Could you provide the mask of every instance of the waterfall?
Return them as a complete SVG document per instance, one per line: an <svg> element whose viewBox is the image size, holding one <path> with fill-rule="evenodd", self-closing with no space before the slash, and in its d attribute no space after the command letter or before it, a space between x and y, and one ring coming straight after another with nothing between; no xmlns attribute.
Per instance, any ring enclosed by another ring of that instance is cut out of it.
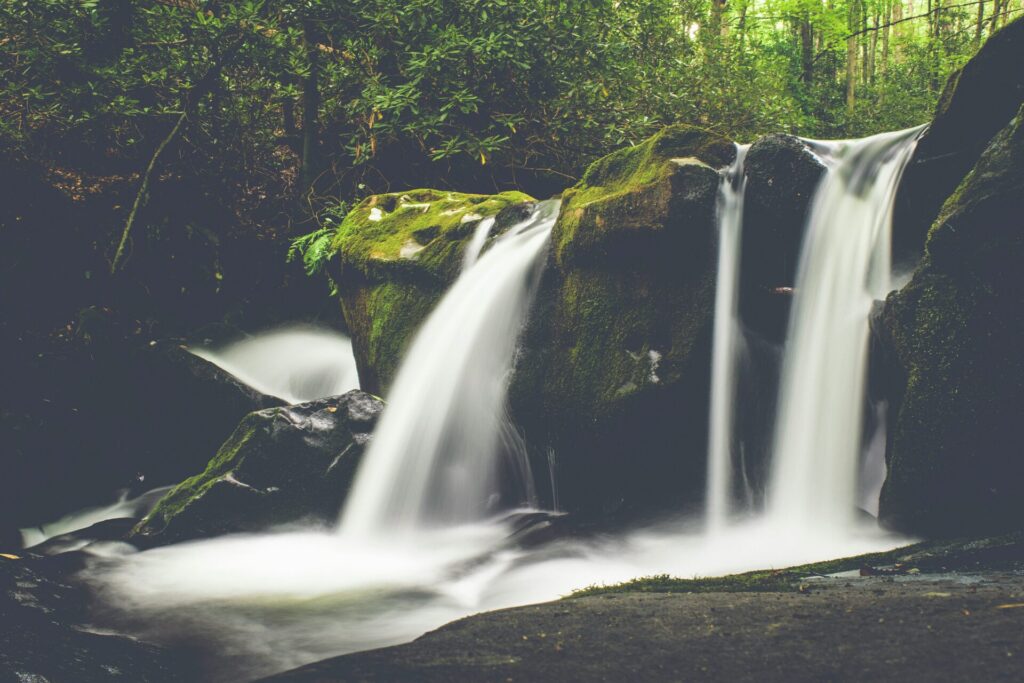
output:
<svg viewBox="0 0 1024 683"><path fill-rule="evenodd" d="M829 169L814 196L799 264L782 372L768 495L768 514L779 526L841 531L854 519L864 417L869 312L874 299L884 298L890 289L892 208L901 174L912 153L921 129L917 128L856 140L809 144L825 161Z"/></svg>
<svg viewBox="0 0 1024 683"><path fill-rule="evenodd" d="M495 222L495 217L489 217L480 221L476 228L470 241L467 245L463 257L463 271L467 270L477 261Z"/></svg>
<svg viewBox="0 0 1024 683"><path fill-rule="evenodd" d="M506 390L518 336L535 288L550 232L558 215L558 201L540 202L530 217L497 237L493 245L460 276L417 333L389 393L390 400L357 475L343 512L341 528L344 535L378 530L403 531L435 523L459 523L479 520L505 501L501 500L503 456L509 456L518 489L510 497L513 503L533 503L533 490L524 448L506 416Z"/></svg>
<svg viewBox="0 0 1024 683"><path fill-rule="evenodd" d="M307 325L293 325L262 333L221 347L191 349L192 353L216 365L245 384L264 394L271 395L293 404L341 394L359 387L357 372L350 339L344 335L329 329Z"/></svg>
<svg viewBox="0 0 1024 683"><path fill-rule="evenodd" d="M713 532L726 524L729 515L732 481L737 358L741 332L738 319L738 295L745 182L745 161L749 145L737 145L736 159L722 176L717 201L717 217L719 246L713 335L712 378L709 419L709 438L706 510L708 529Z"/></svg>

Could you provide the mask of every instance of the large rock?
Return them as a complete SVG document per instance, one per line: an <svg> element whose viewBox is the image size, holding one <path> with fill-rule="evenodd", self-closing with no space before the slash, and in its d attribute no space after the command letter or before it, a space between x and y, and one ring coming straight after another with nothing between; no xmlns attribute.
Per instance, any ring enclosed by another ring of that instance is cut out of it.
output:
<svg viewBox="0 0 1024 683"><path fill-rule="evenodd" d="M714 134L686 126L671 126L638 146L616 152L592 164L579 185L565 192L560 216L552 234L550 259L522 345L509 394L513 412L535 454L535 470L553 465L559 503L566 510L599 514L621 509L650 509L679 500L703 487L716 250L715 209L720 170L735 158L734 144Z"/></svg>
<svg viewBox="0 0 1024 683"><path fill-rule="evenodd" d="M888 451L889 474L882 493L880 515L886 524L911 533L934 535L1020 526L1024 515L1024 460L1019 449L1024 440L1024 352L1020 341L1024 338L1024 195L1024 112L1022 108L1015 119L991 142L978 164L945 204L928 237L926 256L909 284L886 301L882 332L889 344L891 409ZM1024 30L1020 21L1010 28Z"/></svg>
<svg viewBox="0 0 1024 683"><path fill-rule="evenodd" d="M132 321L120 321L107 309L89 308L81 312L67 340L56 341L30 361L40 395L36 400L0 410L0 474L9 491L0 502L0 518L20 526L34 526L98 502L118 489L138 484L145 488L179 481L202 466L243 416L255 410L281 405L281 400L258 393L214 365L190 353L179 341L152 341L122 329Z"/></svg>
<svg viewBox="0 0 1024 683"><path fill-rule="evenodd" d="M742 320L752 331L774 342L781 341L786 331L791 296L788 288L794 286L798 262L812 197L825 172L825 166L803 141L792 135L770 135L759 139L750 146L745 163L747 184L745 189L741 263L742 274L740 304Z"/></svg>
<svg viewBox="0 0 1024 683"><path fill-rule="evenodd" d="M300 520L328 524L337 519L343 500L383 405L382 401L356 389L339 397L254 412L245 417L202 472L184 481L164 497L133 531L133 540L152 545L235 532L255 531Z"/></svg>
<svg viewBox="0 0 1024 683"><path fill-rule="evenodd" d="M459 274L466 245L481 220L494 215L493 235L520 219L534 202L530 197L517 191L494 195L474 195L425 189L369 197L354 208L343 221L333 246L339 253L337 274L344 317L351 335L362 388L383 396L394 377L403 353L413 334L447 287Z"/></svg>
<svg viewBox="0 0 1024 683"><path fill-rule="evenodd" d="M894 259L905 262L919 258L929 229L946 199L975 164L991 139L1004 127L1024 101L1024 70L1013 66L1024 63L1024 18L1018 18L991 37L966 65L951 75L940 98L933 120L919 142L911 162L907 167L898 193L894 216Z"/></svg>

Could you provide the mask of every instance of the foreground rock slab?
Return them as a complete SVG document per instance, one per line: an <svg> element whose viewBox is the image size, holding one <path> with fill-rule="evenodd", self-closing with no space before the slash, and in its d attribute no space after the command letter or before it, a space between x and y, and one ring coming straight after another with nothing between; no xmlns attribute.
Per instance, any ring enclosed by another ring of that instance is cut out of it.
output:
<svg viewBox="0 0 1024 683"><path fill-rule="evenodd" d="M908 681L1019 680L1024 668L1024 576L1013 573L930 577L823 579L808 583L802 592L655 594L630 593L599 595L489 613L454 622L409 644L337 658L265 680L278 682L393 681L719 681L810 681L843 680Z"/></svg>

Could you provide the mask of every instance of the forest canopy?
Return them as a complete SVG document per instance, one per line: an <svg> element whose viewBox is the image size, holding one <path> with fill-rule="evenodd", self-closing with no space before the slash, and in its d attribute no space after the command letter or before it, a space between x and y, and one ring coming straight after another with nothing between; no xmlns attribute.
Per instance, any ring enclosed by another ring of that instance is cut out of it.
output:
<svg viewBox="0 0 1024 683"><path fill-rule="evenodd" d="M139 182L167 172L198 177L243 214L286 198L322 226L364 194L428 185L476 191L517 188L542 196L573 183L588 162L614 148L638 142L666 123L687 121L741 141L778 131L813 137L857 136L921 124L929 119L947 76L971 56L986 37L1024 10L1023 0L433 0L11 0L0 5L0 142L56 169L91 176L123 175Z"/></svg>

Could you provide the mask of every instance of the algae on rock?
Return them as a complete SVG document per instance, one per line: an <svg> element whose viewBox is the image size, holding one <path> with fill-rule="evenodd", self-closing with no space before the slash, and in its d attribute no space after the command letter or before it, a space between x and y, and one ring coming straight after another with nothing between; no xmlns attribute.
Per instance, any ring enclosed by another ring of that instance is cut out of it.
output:
<svg viewBox="0 0 1024 683"><path fill-rule="evenodd" d="M535 200L520 192L506 192L494 195L477 195L426 189L368 197L350 211L338 229L333 245L339 256L336 277L344 316L353 341L353 346L362 388L377 394L385 394L396 373L403 353L413 334L448 286L459 275L465 249L475 229L484 218L495 217L491 234L496 235L525 216Z"/></svg>
<svg viewBox="0 0 1024 683"><path fill-rule="evenodd" d="M384 403L357 389L343 395L292 406L265 409L246 416L201 473L183 481L164 497L133 531L133 539L152 545L242 531L253 531L301 520L329 523L338 516L345 495Z"/></svg>
<svg viewBox="0 0 1024 683"><path fill-rule="evenodd" d="M708 131L676 124L635 147L621 150L594 163L577 186L566 191L552 238L553 250L523 341L510 392L511 409L540 465L553 464L560 505L570 511L598 514L624 509L650 509L679 502L689 488L693 493L703 487L716 250L715 209L720 169L734 160L734 144Z"/></svg>

